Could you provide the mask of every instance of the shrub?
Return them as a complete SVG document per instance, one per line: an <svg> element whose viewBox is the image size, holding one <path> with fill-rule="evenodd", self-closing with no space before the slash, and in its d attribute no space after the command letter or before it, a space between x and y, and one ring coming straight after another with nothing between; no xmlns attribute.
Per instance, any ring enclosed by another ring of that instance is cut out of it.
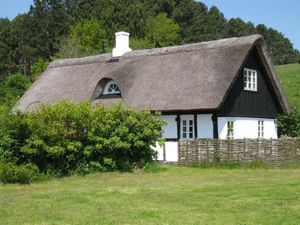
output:
<svg viewBox="0 0 300 225"><path fill-rule="evenodd" d="M290 114L283 114L279 115L278 120L278 126L279 136L284 135L292 137L299 137L300 135L300 112L298 109L294 109Z"/></svg>
<svg viewBox="0 0 300 225"><path fill-rule="evenodd" d="M38 167L32 164L30 164L22 165L18 166L12 163L0 163L0 180L4 183L15 183L28 184L34 181L40 180L43 176L40 173Z"/></svg>
<svg viewBox="0 0 300 225"><path fill-rule="evenodd" d="M153 114L148 111L135 111L118 104L108 109L101 105L93 106L89 103L74 104L70 102L64 101L55 104L51 106L45 106L34 112L24 115L18 113L12 114L6 114L5 124L1 126L3 131L1 136L1 127L0 130L0 159L15 163L19 165L31 163L37 166L42 173L57 176L63 176L76 173L79 174L102 171L124 170L128 171L135 167L142 167L156 157L156 152L149 147L161 138L161 127L163 122L158 119L158 114Z"/></svg>

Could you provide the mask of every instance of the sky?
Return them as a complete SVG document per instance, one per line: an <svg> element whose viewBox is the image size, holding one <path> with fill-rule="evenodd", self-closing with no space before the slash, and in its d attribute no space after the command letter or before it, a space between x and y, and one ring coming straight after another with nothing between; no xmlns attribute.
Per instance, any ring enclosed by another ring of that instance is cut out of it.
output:
<svg viewBox="0 0 300 225"><path fill-rule="evenodd" d="M209 7L213 6L217 6L227 19L239 17L247 22L250 21L254 23L255 25L260 24L264 24L268 27L271 27L283 33L286 37L290 39L296 49L300 50L300 0L236 0L200 0L204 3Z"/></svg>
<svg viewBox="0 0 300 225"><path fill-rule="evenodd" d="M271 27L283 33L286 37L290 39L296 49L300 50L300 0L252 0L200 0L210 7L214 5L218 7L220 11L224 13L225 18L229 19L238 17L242 18L245 22L251 21L256 25L261 23L266 25L267 27ZM12 20L17 15L28 11L33 1L31 0L0 0L0 17L7 17Z"/></svg>

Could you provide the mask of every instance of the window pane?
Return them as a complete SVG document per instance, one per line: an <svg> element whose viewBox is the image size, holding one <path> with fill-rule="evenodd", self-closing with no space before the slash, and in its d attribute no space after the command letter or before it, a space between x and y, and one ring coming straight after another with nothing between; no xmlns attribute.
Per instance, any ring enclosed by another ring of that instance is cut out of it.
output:
<svg viewBox="0 0 300 225"><path fill-rule="evenodd" d="M189 125L192 126L193 124L193 120L189 120Z"/></svg>
<svg viewBox="0 0 300 225"><path fill-rule="evenodd" d="M186 133L183 133L183 138L186 138Z"/></svg>
<svg viewBox="0 0 300 225"><path fill-rule="evenodd" d="M193 138L193 133L189 133L189 138Z"/></svg>
<svg viewBox="0 0 300 225"><path fill-rule="evenodd" d="M183 132L186 132L187 130L185 125L183 128Z"/></svg>
<svg viewBox="0 0 300 225"><path fill-rule="evenodd" d="M189 127L189 132L193 132L193 127Z"/></svg>
<svg viewBox="0 0 300 225"><path fill-rule="evenodd" d="M183 125L186 125L186 122L188 121L184 120L183 121Z"/></svg>

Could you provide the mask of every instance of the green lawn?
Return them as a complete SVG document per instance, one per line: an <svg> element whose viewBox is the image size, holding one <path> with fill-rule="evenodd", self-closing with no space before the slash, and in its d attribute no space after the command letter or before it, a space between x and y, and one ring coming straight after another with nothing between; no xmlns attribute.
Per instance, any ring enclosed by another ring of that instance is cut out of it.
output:
<svg viewBox="0 0 300 225"><path fill-rule="evenodd" d="M25 186L19 185L0 185L0 224L15 224L219 224L238 224L243 225L250 224L283 225L300 224L300 169L206 169L177 167L173 166L160 173L148 173L138 172L122 174L118 173L96 174L83 177L72 177L59 180L54 180Z"/></svg>
<svg viewBox="0 0 300 225"><path fill-rule="evenodd" d="M300 64L290 64L286 65L276 66L276 69L282 85L285 92L288 98L289 104L293 106L298 106L296 107L300 108Z"/></svg>

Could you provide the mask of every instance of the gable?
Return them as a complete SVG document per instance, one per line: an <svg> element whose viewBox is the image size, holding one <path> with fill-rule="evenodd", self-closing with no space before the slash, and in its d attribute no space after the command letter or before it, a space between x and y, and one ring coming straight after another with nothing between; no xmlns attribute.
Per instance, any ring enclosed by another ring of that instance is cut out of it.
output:
<svg viewBox="0 0 300 225"><path fill-rule="evenodd" d="M236 116L253 117L276 118L281 111L280 105L277 99L272 85L256 48L254 48L246 61L242 67L237 78L236 79L224 102L218 111L218 116ZM257 71L257 91L250 91L244 90L244 68L255 70Z"/></svg>

